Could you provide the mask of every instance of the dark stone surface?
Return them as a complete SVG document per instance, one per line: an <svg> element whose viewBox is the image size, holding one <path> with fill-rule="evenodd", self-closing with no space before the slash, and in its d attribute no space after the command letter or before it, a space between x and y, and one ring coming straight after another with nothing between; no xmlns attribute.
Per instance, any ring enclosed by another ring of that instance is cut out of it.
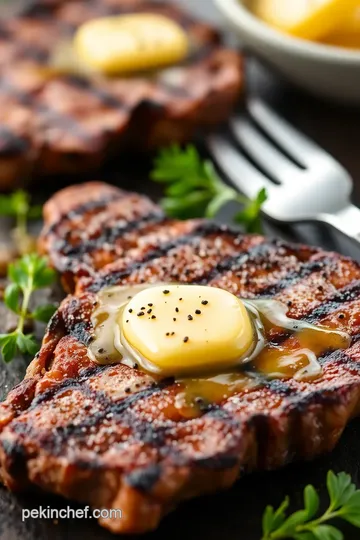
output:
<svg viewBox="0 0 360 540"><path fill-rule="evenodd" d="M354 420L346 430L339 444L334 452L311 463L294 464L280 471L250 475L241 480L231 489L224 493L187 502L166 518L158 530L146 537L155 540L164 536L173 540L225 539L230 540L261 540L261 513L268 503L278 505L286 494L290 495L295 509L302 503L302 490L307 483L313 483L319 490L323 506L327 501L325 483L326 472L330 469L349 472L359 487L360 420ZM334 105L305 95L281 81L275 74L269 72L255 60L249 58L247 91L262 96L294 124L334 155L351 173L355 182L354 201L360 204L360 161L359 156L360 122L360 109ZM21 538L28 540L64 540L70 538L104 539L114 537L97 526L94 520L63 519L58 522L43 519L35 520L30 519L23 523L21 519L21 509L42 507L66 508L69 502L49 495L37 494L14 496L0 486L0 540L17 540ZM148 159L128 156L123 161L108 168L101 176L119 185L157 196L158 192L147 179ZM332 234L329 230L320 230L309 226L294 230L267 228L271 233L275 233L284 238L296 238L351 254L359 259L358 249ZM18 359L8 366L0 364L0 390L2 397L22 377L26 366L24 360ZM220 24L222 19L211 5L210 0L181 0L182 4L187 5L196 12ZM34 195L42 200L64 183L56 180L40 184ZM359 539L359 532L350 527L344 526L345 540ZM228 207L222 214L222 219L226 221L231 212ZM4 322L4 313L0 311L0 320ZM70 503L71 508L78 507Z"/></svg>

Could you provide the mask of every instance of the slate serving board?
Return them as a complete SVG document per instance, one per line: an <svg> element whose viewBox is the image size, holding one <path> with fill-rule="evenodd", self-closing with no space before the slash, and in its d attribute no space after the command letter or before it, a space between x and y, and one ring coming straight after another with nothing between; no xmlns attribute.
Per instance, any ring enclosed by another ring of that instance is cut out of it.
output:
<svg viewBox="0 0 360 540"><path fill-rule="evenodd" d="M360 460L360 420L354 420L346 430L335 451L310 463L298 463L276 472L254 474L242 479L231 489L223 493L186 502L178 509L167 517L157 531L146 536L150 540L156 540L165 537L175 540L223 539L230 540L261 540L261 517L266 504L279 504L286 495L290 495L294 508L298 508L301 503L303 489L307 483L312 483L319 489L322 505L326 505L325 477L329 468L350 473L360 488L359 464ZM247 64L247 91L263 97L294 124L327 149L350 171L355 181L354 202L360 204L360 158L359 151L360 129L360 110L326 103L303 94L287 85L253 58L249 57ZM28 540L60 540L79 538L104 540L114 538L111 534L97 526L95 520L62 519L57 522L45 519L21 521L21 508L36 508L49 505L54 508L67 508L68 501L46 494L24 494L16 497L0 486L0 540L17 540L21 538ZM157 198L159 194L146 178L150 160L129 157L88 179L101 178L119 185L145 193ZM330 231L309 226L295 229L276 229L267 225L268 232L284 238L296 239L340 251L360 260L360 247L353 245ZM26 365L22 359L16 359L10 366L0 363L0 399L22 378ZM191 10L221 26L221 18L209 0L179 0ZM33 188L34 196L43 202L52 192L65 185L65 181L53 180ZM359 540L359 531L345 525L343 529L346 540ZM219 218L227 222L232 211L228 206ZM5 313L0 309L0 325ZM78 507L70 503L71 508Z"/></svg>

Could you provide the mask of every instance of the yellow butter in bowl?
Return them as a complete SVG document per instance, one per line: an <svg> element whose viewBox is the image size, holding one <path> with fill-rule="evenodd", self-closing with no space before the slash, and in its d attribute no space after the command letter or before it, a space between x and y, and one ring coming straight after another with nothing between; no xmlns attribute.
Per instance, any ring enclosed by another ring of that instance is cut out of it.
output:
<svg viewBox="0 0 360 540"><path fill-rule="evenodd" d="M312 40L318 40L325 36L347 19L349 15L359 4L359 0L253 0L252 5L252 10L259 18L278 29L297 37Z"/></svg>
<svg viewBox="0 0 360 540"><path fill-rule="evenodd" d="M349 14L336 28L321 40L324 43L331 45L355 49L360 49L360 1L358 7Z"/></svg>
<svg viewBox="0 0 360 540"><path fill-rule="evenodd" d="M164 16L150 13L137 14L107 17L88 21L79 28L74 38L74 46L77 56L90 68L110 75L113 74L131 72L156 68L181 61L187 57L189 50L189 42L187 34L176 22Z"/></svg>

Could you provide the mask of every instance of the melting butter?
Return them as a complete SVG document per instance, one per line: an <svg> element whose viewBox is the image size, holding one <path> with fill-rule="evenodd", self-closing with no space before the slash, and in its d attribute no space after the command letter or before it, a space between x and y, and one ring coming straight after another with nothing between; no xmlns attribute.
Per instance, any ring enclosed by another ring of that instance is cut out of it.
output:
<svg viewBox="0 0 360 540"><path fill-rule="evenodd" d="M236 393L249 391L261 385L261 380L256 374L241 372L226 373L206 378L201 378L179 379L177 382L182 386L175 400L175 405L184 417L196 417L211 404L219 404Z"/></svg>
<svg viewBox="0 0 360 540"><path fill-rule="evenodd" d="M314 325L302 320L297 320L287 317L287 307L280 302L272 299L257 299L245 302L249 309L255 309L258 313L265 329L278 328L282 330L287 330L294 336L293 343L289 344L289 340L276 346L267 345L258 354L254 363L254 368L257 372L265 374L270 378L288 378L292 377L298 380L316 378L323 372L318 358L328 350L347 349L350 344L350 336L345 332Z"/></svg>
<svg viewBox="0 0 360 540"><path fill-rule="evenodd" d="M249 388L275 378L305 380L318 377L322 371L318 358L328 351L347 348L350 344L350 336L344 332L310 324L305 321L291 319L286 315L287 309L282 303L272 299L243 300L253 325L254 345L250 353L240 358L236 368L216 367L216 373L206 373L206 369L198 369L188 373L186 378L176 378L186 390L180 390L176 405L183 409L194 406L194 396L201 397L207 402L218 402L238 391ZM98 304L92 316L92 322L94 329L94 338L89 347L89 353L92 359L101 364L120 362L132 367L139 367L157 378L162 376L161 370L154 370L153 365L126 341L119 321L130 300L138 293L152 287L158 287L160 284L146 284L129 287L119 286L102 290L97 297ZM274 329L287 332L280 343L272 342L270 334Z"/></svg>
<svg viewBox="0 0 360 540"><path fill-rule="evenodd" d="M77 55L83 63L91 68L106 74L118 74L151 69L179 62L185 59L189 52L189 40L186 33L181 26L171 19L162 15L151 13L137 13L137 14L106 17L88 21L78 28L74 38L74 47Z"/></svg>

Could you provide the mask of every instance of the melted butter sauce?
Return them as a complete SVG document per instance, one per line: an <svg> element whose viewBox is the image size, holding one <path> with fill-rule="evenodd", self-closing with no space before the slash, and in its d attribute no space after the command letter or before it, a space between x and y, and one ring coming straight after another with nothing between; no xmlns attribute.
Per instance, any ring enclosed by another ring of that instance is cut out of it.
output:
<svg viewBox="0 0 360 540"><path fill-rule="evenodd" d="M212 403L219 403L240 391L247 392L271 379L283 379L310 380L320 376L322 371L318 358L329 351L348 348L350 344L350 336L345 332L313 325L301 320L290 319L286 314L287 307L274 299L243 300L253 324L255 345L250 354L240 359L238 369L222 373L202 373L191 377L175 379L178 384L178 392L175 399L175 406L184 417L198 416L203 408ZM149 373L157 380L162 378L160 373L154 372L153 366L126 342L118 324L119 316L134 295L152 286L147 284L129 287L115 287L102 290L97 296L97 306L91 319L94 329L94 338L89 347L89 354L92 360L100 364L122 363L134 368L139 368ZM279 344L270 339L274 332L285 335Z"/></svg>

